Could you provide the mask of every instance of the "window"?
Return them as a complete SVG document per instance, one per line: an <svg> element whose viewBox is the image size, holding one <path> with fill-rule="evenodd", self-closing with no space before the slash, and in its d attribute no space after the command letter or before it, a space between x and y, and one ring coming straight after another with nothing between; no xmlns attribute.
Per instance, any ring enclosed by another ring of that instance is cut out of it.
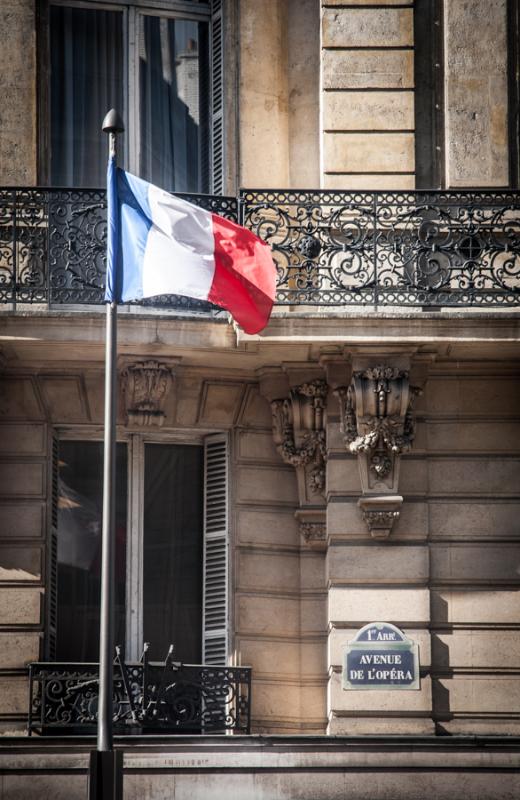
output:
<svg viewBox="0 0 520 800"><path fill-rule="evenodd" d="M140 4L129 4L120 0L104 3L91 0L49 0L48 13L48 123L49 129L48 176L53 186L103 187L106 179L107 140L100 128L105 111L114 106L123 112L126 129L120 149L120 162L132 172L170 191L189 192L221 191L222 103L221 11L219 2L141 0ZM212 142L216 149L212 160Z"/></svg>
<svg viewBox="0 0 520 800"><path fill-rule="evenodd" d="M224 663L226 659L227 597L227 446L225 436L208 437L202 445L150 440L137 433L117 444L116 467L115 642L124 646L127 660L139 659L144 641L150 642L149 658L162 661L171 642L175 645L174 657L186 663ZM59 661L98 661L99 645L100 568L103 442L62 439L55 447L55 509L53 514L54 562L51 576L49 620L54 624L48 656Z"/></svg>

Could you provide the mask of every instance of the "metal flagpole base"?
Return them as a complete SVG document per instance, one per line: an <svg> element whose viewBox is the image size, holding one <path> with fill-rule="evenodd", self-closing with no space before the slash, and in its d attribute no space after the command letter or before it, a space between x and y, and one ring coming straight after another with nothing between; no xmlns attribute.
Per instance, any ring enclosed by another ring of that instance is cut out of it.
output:
<svg viewBox="0 0 520 800"><path fill-rule="evenodd" d="M89 783L88 800L123 800L123 752L118 750L100 751L95 750L90 752Z"/></svg>

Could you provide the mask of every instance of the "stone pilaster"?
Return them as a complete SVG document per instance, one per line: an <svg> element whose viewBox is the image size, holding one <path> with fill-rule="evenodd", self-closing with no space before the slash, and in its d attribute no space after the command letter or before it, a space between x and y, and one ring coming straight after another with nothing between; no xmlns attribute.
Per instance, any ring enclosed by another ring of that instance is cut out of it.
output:
<svg viewBox="0 0 520 800"><path fill-rule="evenodd" d="M407 498L422 459L413 450L413 424L410 414L411 387L424 383L425 369L408 354L379 351L372 353L354 353L348 358L330 358L324 364L330 388L327 422L327 532L326 575L328 590L328 716L330 733L345 734L397 733L424 734L433 733L431 684L428 670L430 663L430 612L426 506L416 498ZM390 622L402 629L419 647L421 678L419 690L346 690L342 688L341 673L345 648L361 627L370 622ZM350 411L345 413L348 390Z"/></svg>

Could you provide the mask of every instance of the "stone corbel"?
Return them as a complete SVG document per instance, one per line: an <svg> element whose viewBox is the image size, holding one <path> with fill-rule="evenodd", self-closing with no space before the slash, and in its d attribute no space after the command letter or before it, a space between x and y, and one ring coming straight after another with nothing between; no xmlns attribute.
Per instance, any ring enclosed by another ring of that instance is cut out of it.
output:
<svg viewBox="0 0 520 800"><path fill-rule="evenodd" d="M410 450L415 434L414 401L421 389L410 385L409 370L386 363L378 363L359 370L353 369L350 385L338 388L335 392L339 400L341 427L345 444L350 451L357 455L363 495L358 502L371 535L375 538L383 539L388 537L395 521L399 516L403 498L398 493L400 458L401 454Z"/></svg>
<svg viewBox="0 0 520 800"><path fill-rule="evenodd" d="M307 380L302 380L303 374L300 370L288 369L288 374L275 368L262 371L260 383L262 393L271 403L273 439L282 460L295 468L299 495L299 508L295 515L300 525L300 530L305 543L313 547L325 546L325 510L326 448L326 411L328 388L326 381L311 372L307 374Z"/></svg>
<svg viewBox="0 0 520 800"><path fill-rule="evenodd" d="M162 426L165 418L165 407L166 401L173 385L173 370L166 364L151 360L147 360L127 365L121 372L122 384L126 413L127 424L131 426Z"/></svg>
<svg viewBox="0 0 520 800"><path fill-rule="evenodd" d="M273 438L278 451L285 462L295 467L297 471L300 500L301 505L318 501L323 502L325 489L326 445L325 413L328 387L324 380L316 379L292 388L287 398L272 400L271 406L273 425Z"/></svg>

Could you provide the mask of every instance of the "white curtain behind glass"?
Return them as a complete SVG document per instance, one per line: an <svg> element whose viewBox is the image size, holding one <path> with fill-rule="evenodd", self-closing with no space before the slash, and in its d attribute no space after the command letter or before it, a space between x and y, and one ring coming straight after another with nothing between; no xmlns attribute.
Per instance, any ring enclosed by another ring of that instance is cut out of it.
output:
<svg viewBox="0 0 520 800"><path fill-rule="evenodd" d="M106 180L107 140L101 129L101 122L107 110L113 107L123 110L123 16L121 12L75 7L50 6L51 111L51 182L53 186L104 187Z"/></svg>

